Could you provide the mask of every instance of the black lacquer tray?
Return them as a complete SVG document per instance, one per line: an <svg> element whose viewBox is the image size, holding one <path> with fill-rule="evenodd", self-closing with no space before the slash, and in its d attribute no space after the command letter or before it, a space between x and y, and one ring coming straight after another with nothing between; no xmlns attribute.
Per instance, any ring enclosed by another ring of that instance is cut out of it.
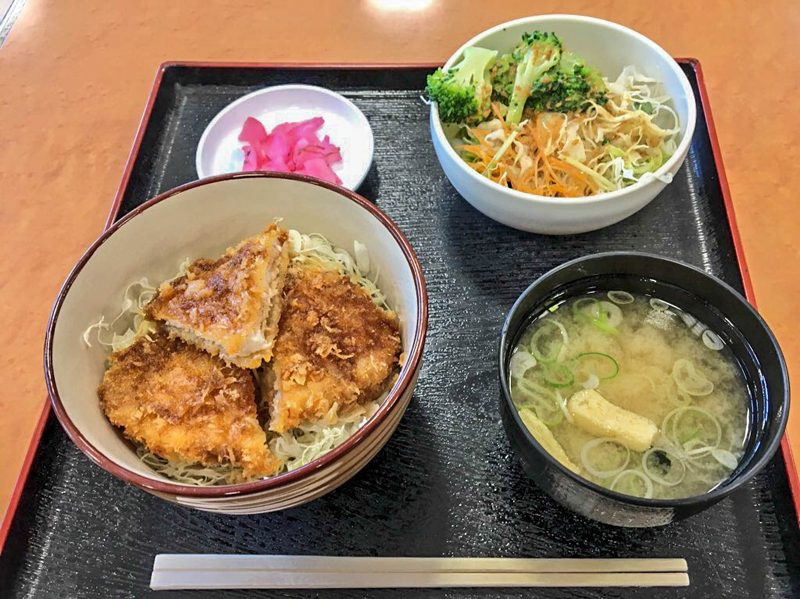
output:
<svg viewBox="0 0 800 599"><path fill-rule="evenodd" d="M702 107L688 159L672 184L648 207L618 225L591 234L557 237L538 236L503 227L472 209L452 188L438 165L429 137L428 109L419 98L429 66L166 65L161 69L112 214L117 218L152 196L195 178L194 152L206 124L227 103L260 87L291 82L321 85L344 94L365 111L376 137L375 163L359 193L376 202L405 232L423 263L430 296L430 325L423 366L415 396L395 435L375 460L350 482L321 500L286 512L245 517L216 516L172 505L115 479L85 458L52 419L47 423L0 562L0 597L146 597L154 555L165 552L216 552L396 556L686 557L692 586L678 589L403 590L247 593L257 596L388 597L417 595L435 597L800 597L800 536L781 454L747 488L695 517L654 530L618 529L590 522L555 504L525 477L508 444L499 418L496 350L501 321L518 294L539 275L562 262L589 253L613 250L639 250L667 255L698 265L744 292L750 289L737 257L738 239L728 213L729 201L696 61L681 61ZM184 592L191 597L244 596L245 592Z"/></svg>

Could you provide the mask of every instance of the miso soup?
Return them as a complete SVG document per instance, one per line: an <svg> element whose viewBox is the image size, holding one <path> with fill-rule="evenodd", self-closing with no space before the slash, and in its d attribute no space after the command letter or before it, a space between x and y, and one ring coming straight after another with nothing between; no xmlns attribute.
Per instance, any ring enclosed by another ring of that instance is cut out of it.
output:
<svg viewBox="0 0 800 599"><path fill-rule="evenodd" d="M596 292L566 300L535 318L522 334L510 358L511 397L529 431L554 458L583 477L609 489L626 494L655 499L682 498L706 493L727 479L740 461L747 432L749 397L743 376L732 354L720 338L691 315L659 299L621 291Z"/></svg>

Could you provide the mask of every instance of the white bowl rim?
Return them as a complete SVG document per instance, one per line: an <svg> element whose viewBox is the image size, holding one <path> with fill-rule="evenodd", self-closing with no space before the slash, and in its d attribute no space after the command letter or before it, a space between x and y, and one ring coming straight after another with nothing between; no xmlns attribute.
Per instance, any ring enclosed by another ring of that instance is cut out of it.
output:
<svg viewBox="0 0 800 599"><path fill-rule="evenodd" d="M190 182L166 191L138 206L106 229L84 253L69 273L59 291L48 321L44 347L44 368L46 385L53 410L70 439L95 463L118 478L151 491L186 497L221 498L269 491L299 480L332 463L361 443L383 423L409 388L420 368L428 325L428 300L423 270L411 245L395 223L373 203L351 190L307 176L290 173L249 172L224 174ZM414 337L410 348L403 348L406 358L396 381L376 412L356 431L340 445L305 465L293 470L269 478L229 485L211 486L196 486L165 480L155 480L136 473L116 463L92 445L69 417L59 395L53 368L53 336L62 305L74 281L99 247L103 245L115 232L143 212L165 200L191 189L230 180L250 178L265 179L288 179L325 188L347 198L369 212L388 230L405 256L414 281L417 309Z"/></svg>
<svg viewBox="0 0 800 599"><path fill-rule="evenodd" d="M198 143L195 155L195 169L200 179L219 175L209 175L203 171L201 157L207 143L207 138L218 122L230 111L256 97L282 91L298 90L326 95L332 97L352 110L365 133L364 138L367 146L369 158L359 177L352 187L353 191L359 188L369 173L374 157L374 134L366 116L356 104L341 94L320 86L304 84L283 84L267 87L256 90L236 99L222 108L212 119L206 127Z"/></svg>
<svg viewBox="0 0 800 599"><path fill-rule="evenodd" d="M641 189L659 182L658 177L672 170L690 146L696 124L697 108L693 90L687 78L674 58L656 43L634 30L614 22L589 16L566 14L546 14L516 19L499 24L476 35L466 42L446 61L443 68L448 69L461 55L466 48L478 44L482 39L491 34L513 26L538 23L542 21L558 19L565 21L589 23L629 35L648 45L659 54L678 76L680 82L688 102L688 117L684 134L674 153L646 182L641 180L630 186L610 192L605 192L593 195L568 198L555 198L523 192L502 186L482 176L468 166L452 147L443 130L436 103L431 102L431 111L432 123L436 136L441 140L444 151L459 164L459 168L466 172L478 184L491 186L515 198L533 203L541 203L567 207L577 205L593 204L616 199L625 195L632 190Z"/></svg>

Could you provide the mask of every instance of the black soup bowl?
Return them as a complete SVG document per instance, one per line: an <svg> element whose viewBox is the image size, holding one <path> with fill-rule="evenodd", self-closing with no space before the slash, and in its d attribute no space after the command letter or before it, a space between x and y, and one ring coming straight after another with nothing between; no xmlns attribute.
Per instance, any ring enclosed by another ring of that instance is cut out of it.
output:
<svg viewBox="0 0 800 599"><path fill-rule="evenodd" d="M764 321L746 299L725 283L688 264L654 255L632 252L610 252L579 258L551 270L528 287L511 308L502 329L499 352L499 365L501 393L500 410L506 433L528 476L556 501L589 519L616 526L639 527L661 526L696 513L712 505L747 483L770 461L779 446L786 425L789 406L789 384L786 364L776 339ZM729 478L706 494L680 499L645 499L614 492L579 476L563 466L544 449L527 429L512 402L509 386L509 359L518 339L531 320L565 299L596 290L623 290L657 297L692 315L720 337L732 351L744 376L751 404L743 457Z"/></svg>

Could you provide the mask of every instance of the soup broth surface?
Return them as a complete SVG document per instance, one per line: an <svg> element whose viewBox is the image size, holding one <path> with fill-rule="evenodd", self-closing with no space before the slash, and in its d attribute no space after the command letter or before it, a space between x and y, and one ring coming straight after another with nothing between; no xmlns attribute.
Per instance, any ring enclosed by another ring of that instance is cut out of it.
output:
<svg viewBox="0 0 800 599"><path fill-rule="evenodd" d="M691 315L657 298L620 291L599 291L566 300L534 319L521 335L509 361L511 397L527 427L544 448L563 464L597 484L625 494L658 499L682 498L706 493L727 479L740 461L747 432L749 397L740 367L721 339Z"/></svg>

